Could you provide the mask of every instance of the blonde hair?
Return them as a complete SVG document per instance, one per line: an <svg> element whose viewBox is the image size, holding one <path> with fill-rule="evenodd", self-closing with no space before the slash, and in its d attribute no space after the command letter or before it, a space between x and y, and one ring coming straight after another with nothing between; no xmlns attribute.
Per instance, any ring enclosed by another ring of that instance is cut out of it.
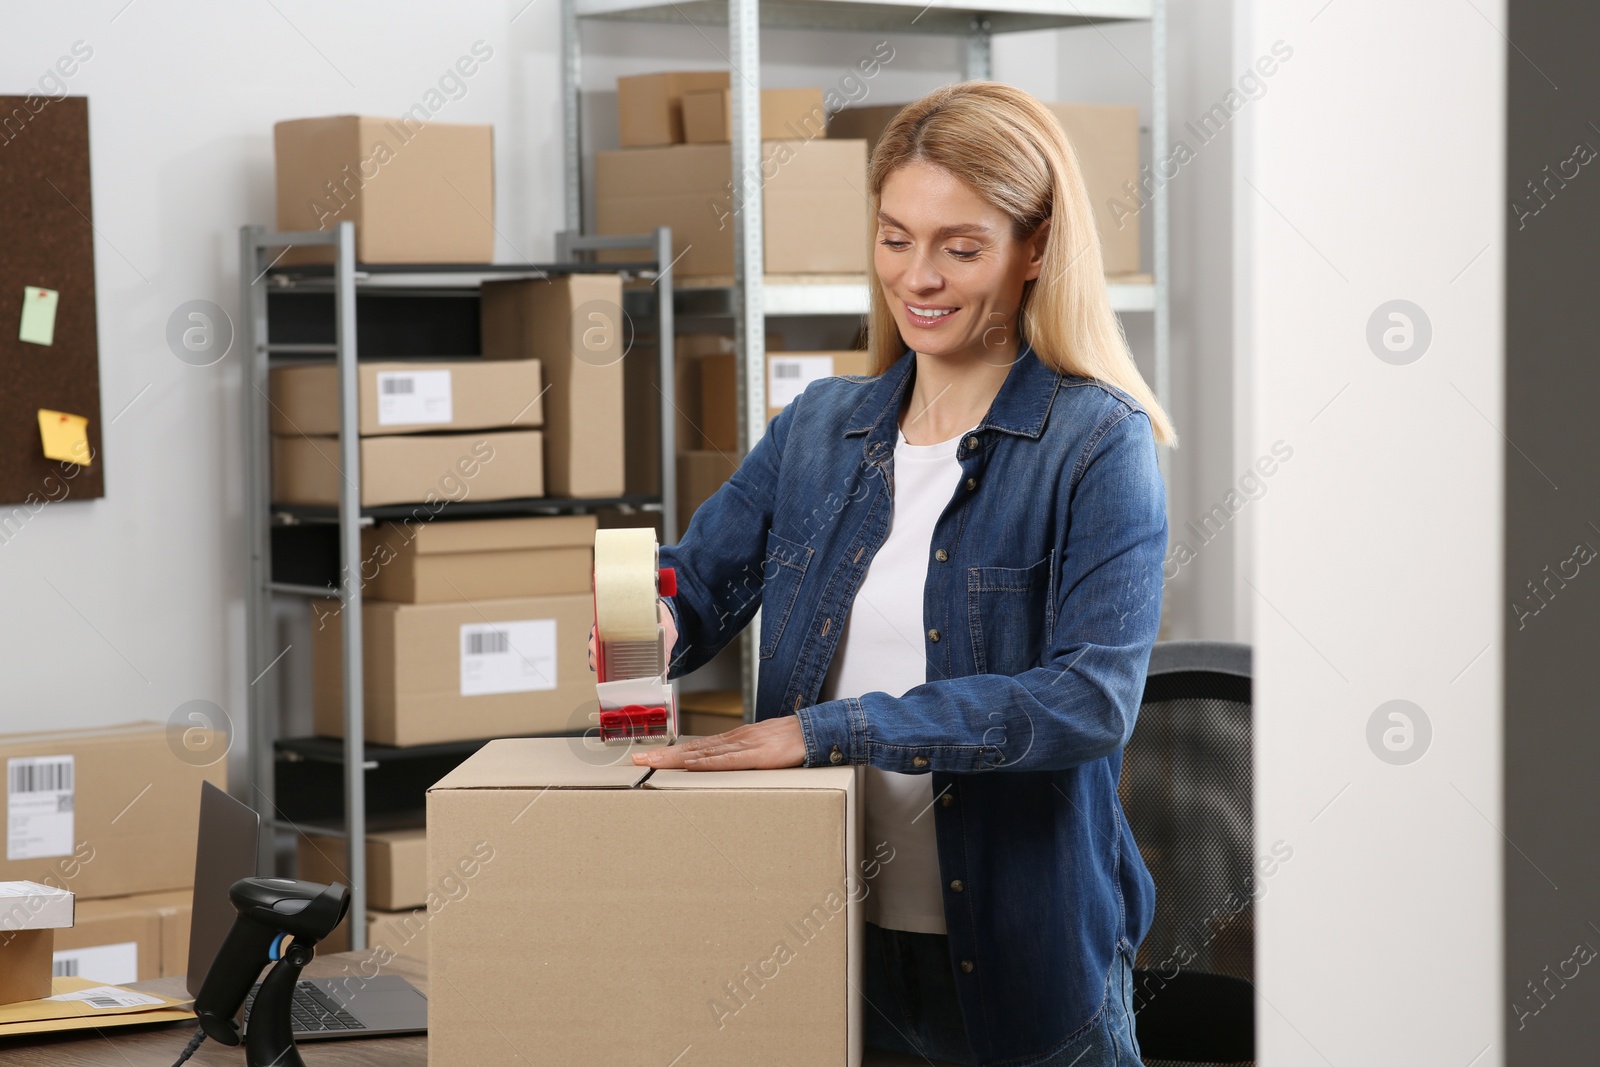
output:
<svg viewBox="0 0 1600 1067"><path fill-rule="evenodd" d="M1149 417L1157 443L1172 446L1177 440L1174 427L1134 363L1119 319L1110 307L1099 235L1075 152L1052 113L1028 93L996 82L970 81L944 87L903 108L881 134L871 157L869 183L874 219L880 207L883 187L890 174L908 163L925 162L948 171L1012 220L1014 238L1025 241L1046 221L1049 225L1039 278L1025 282L1017 326L1042 362L1059 372L1090 378L1120 389L1138 401ZM868 342L875 375L883 373L907 348L876 273L872 276Z"/></svg>

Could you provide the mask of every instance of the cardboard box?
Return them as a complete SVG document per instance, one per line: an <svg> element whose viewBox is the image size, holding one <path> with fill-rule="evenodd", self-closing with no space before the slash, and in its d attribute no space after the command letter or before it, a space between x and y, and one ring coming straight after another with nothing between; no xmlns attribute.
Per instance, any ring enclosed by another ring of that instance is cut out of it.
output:
<svg viewBox="0 0 1600 1067"><path fill-rule="evenodd" d="M1046 105L1057 118L1075 150L1096 221L1102 247L1105 271L1108 276L1136 273L1140 270L1140 216L1137 212L1138 197L1127 191L1130 183L1137 189L1140 183L1139 114L1137 105L1059 103Z"/></svg>
<svg viewBox="0 0 1600 1067"><path fill-rule="evenodd" d="M278 122L274 128L277 230L284 231L325 231L346 220L356 223L356 255L362 263L492 263L495 245L492 126L421 122L415 117L394 119L339 116ZM286 251L278 264L333 262L332 249L307 245Z"/></svg>
<svg viewBox="0 0 1600 1067"><path fill-rule="evenodd" d="M362 507L396 504L476 501L540 497L544 495L542 437L537 429L456 434L382 436L360 440ZM272 437L273 500L278 504L338 505L341 482L340 451L337 437Z"/></svg>
<svg viewBox="0 0 1600 1067"><path fill-rule="evenodd" d="M813 381L836 375L869 375L872 368L871 354L865 351L817 351L813 352L769 352L766 357L767 373L766 389L768 419L774 416ZM730 450L737 449L736 355L720 355L702 357L700 370L701 394L701 427L707 448Z"/></svg>
<svg viewBox="0 0 1600 1067"><path fill-rule="evenodd" d="M546 483L551 496L588 498L620 496L625 486L623 361L630 339L623 314L621 278L615 275L587 274L540 280L491 281L481 286L481 334L485 359L540 359L548 391L544 401L546 463Z"/></svg>
<svg viewBox="0 0 1600 1067"><path fill-rule="evenodd" d="M52 950L55 931L73 926L75 907L74 895L66 890L26 880L0 881L0 1005L52 996Z"/></svg>
<svg viewBox="0 0 1600 1067"><path fill-rule="evenodd" d="M733 216L740 202L734 197L730 145L678 145L674 147L595 152L595 221L599 234L635 234L670 225L678 258L673 272L680 278L733 275ZM820 139L812 141L779 140L763 142L762 184L765 269L768 273L864 273L868 268L869 205L866 199L866 142Z"/></svg>
<svg viewBox="0 0 1600 1067"><path fill-rule="evenodd" d="M542 426L541 374L538 360L494 361L468 359L431 361L359 362L358 431L363 436L414 432ZM270 372L271 432L279 435L336 436L339 430L339 370L332 362L275 367Z"/></svg>
<svg viewBox="0 0 1600 1067"><path fill-rule="evenodd" d="M428 926L431 915L426 907L397 911L369 908L367 914L367 953L377 953L384 950L394 955L411 957L426 962L428 955ZM348 916L316 947L319 954L349 951L349 920Z"/></svg>
<svg viewBox="0 0 1600 1067"><path fill-rule="evenodd" d="M426 873L426 834L423 827L371 832L366 837L367 907L387 911L398 911L424 906L428 896ZM297 851L297 878L323 884L338 882L348 885L346 844L343 838L316 834L299 836Z"/></svg>
<svg viewBox="0 0 1600 1067"><path fill-rule="evenodd" d="M408 603L429 603L587 592L592 588L593 542L598 520L590 514L460 521L382 524L362 531L364 594L377 599Z"/></svg>
<svg viewBox="0 0 1600 1067"><path fill-rule="evenodd" d="M679 453L677 464L677 517L679 530L686 529L692 516L699 506L727 481L738 467L739 460L729 451L698 450Z"/></svg>
<svg viewBox="0 0 1600 1067"><path fill-rule="evenodd" d="M87 977L101 983L118 985L186 972L188 931L193 890L176 891L80 901L73 927L57 932L53 957L55 976ZM166 947L179 948L174 928L181 920L183 956L168 957Z"/></svg>
<svg viewBox="0 0 1600 1067"><path fill-rule="evenodd" d="M761 140L793 139L802 141L825 136L827 131L827 118L822 88L801 88L797 89L763 89L760 93ZM727 88L686 92L682 99L684 141L688 143L725 143L731 141L732 117L732 92Z"/></svg>
<svg viewBox="0 0 1600 1067"><path fill-rule="evenodd" d="M363 613L366 740L383 744L408 745L586 729L596 701L594 677L587 664L587 638L593 622L593 594L484 600L458 604L402 604L366 600ZM312 604L313 729L321 736L342 737L342 628L337 617L321 605Z"/></svg>
<svg viewBox="0 0 1600 1067"><path fill-rule="evenodd" d="M691 1045L696 1067L853 1067L861 1062L862 900L860 777L855 766L707 773L643 769L597 745L582 751L566 739L510 739L490 743L433 786L427 793L430 883L454 877L469 888L430 921L429 1057L436 1063L524 1066L520 1050L534 1049L548 1063L669 1063ZM480 860L470 880L461 873L459 857L470 846Z"/></svg>
<svg viewBox="0 0 1600 1067"><path fill-rule="evenodd" d="M679 693L677 706L681 733L694 736L707 736L728 731L744 723L743 695L739 689L726 690L705 690Z"/></svg>
<svg viewBox="0 0 1600 1067"><path fill-rule="evenodd" d="M0 822L6 829L6 851L0 855L0 881L28 880L72 891L80 900L182 888L192 884L197 842L201 784L204 780L226 789L226 739L220 731L194 727L176 736L162 723L138 722L118 726L0 736L0 760L6 771L5 809Z"/></svg>
<svg viewBox="0 0 1600 1067"><path fill-rule="evenodd" d="M657 73L618 78L617 99L619 114L619 141L624 148L670 145L684 142L682 102L684 94L690 91L724 89L729 85L729 73L725 70L711 71L688 71Z"/></svg>
<svg viewBox="0 0 1600 1067"><path fill-rule="evenodd" d="M1093 209L1101 242L1106 275L1136 274L1140 268L1139 215L1127 213L1136 209L1138 199L1125 188L1128 182L1137 188L1141 180L1138 106L1070 103L1045 104L1056 117L1074 148ZM839 109L829 119L828 136L867 140L869 153L884 129L905 105Z"/></svg>

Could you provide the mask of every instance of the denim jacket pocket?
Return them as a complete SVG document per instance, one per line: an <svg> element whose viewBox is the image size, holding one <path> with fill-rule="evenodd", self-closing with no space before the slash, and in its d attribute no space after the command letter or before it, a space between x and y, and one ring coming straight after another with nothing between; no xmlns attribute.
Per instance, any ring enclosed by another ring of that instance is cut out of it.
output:
<svg viewBox="0 0 1600 1067"><path fill-rule="evenodd" d="M761 637L759 655L761 659L769 659L775 652L796 599L801 582L814 552L812 548L787 539L769 530L764 563L761 611Z"/></svg>
<svg viewBox="0 0 1600 1067"><path fill-rule="evenodd" d="M1026 567L970 567L968 573L968 598L969 626L976 672L1012 676L1036 666L1053 632L1055 619L1054 576L1055 550L1051 550L1045 557Z"/></svg>

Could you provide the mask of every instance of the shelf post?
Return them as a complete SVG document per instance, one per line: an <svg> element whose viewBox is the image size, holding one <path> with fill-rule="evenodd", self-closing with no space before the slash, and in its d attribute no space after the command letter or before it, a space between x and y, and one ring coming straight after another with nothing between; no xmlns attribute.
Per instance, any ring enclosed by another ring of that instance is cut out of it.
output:
<svg viewBox="0 0 1600 1067"><path fill-rule="evenodd" d="M658 269L654 284L657 290L656 299L659 372L660 420L658 439L661 456L660 486L662 517L662 544L675 544L681 532L676 507L676 429L678 400L675 395L676 377L674 299L672 274L673 254L672 232L670 227L658 227L655 232L655 253Z"/></svg>
<svg viewBox="0 0 1600 1067"><path fill-rule="evenodd" d="M562 107L564 150L563 166L565 230L574 234L583 233L582 190L581 71L581 51L580 28L574 0L560 0L561 29Z"/></svg>
<svg viewBox="0 0 1600 1067"><path fill-rule="evenodd" d="M990 20L986 18L974 17L971 23L971 29L965 40L964 65L964 80L990 80L992 76L992 37Z"/></svg>
<svg viewBox="0 0 1600 1067"><path fill-rule="evenodd" d="M738 441L741 460L759 440L766 427L763 208L761 170L759 0L728 0L732 111L733 223L736 373L736 393L740 411ZM753 718L759 662L759 610L741 638L741 685L747 722Z"/></svg>
<svg viewBox="0 0 1600 1067"><path fill-rule="evenodd" d="M241 421L245 444L245 471L242 514L246 549L245 603L246 657L246 716L248 735L251 787L265 803L269 817L275 810L274 745L277 685L274 678L263 677L272 659L270 644L272 632L270 534L270 440L266 408L267 384L267 299L262 267L265 227L245 225L240 232L240 307ZM276 874L276 834L270 832L262 835L258 847L257 870Z"/></svg>
<svg viewBox="0 0 1600 1067"><path fill-rule="evenodd" d="M361 483L357 351L356 251L354 222L338 222L335 267L335 313L340 412L339 444L341 477L339 504L339 536L341 565L340 608L342 636L345 819L348 875L350 879L349 942L352 952L366 949L365 792L362 594L361 583Z"/></svg>

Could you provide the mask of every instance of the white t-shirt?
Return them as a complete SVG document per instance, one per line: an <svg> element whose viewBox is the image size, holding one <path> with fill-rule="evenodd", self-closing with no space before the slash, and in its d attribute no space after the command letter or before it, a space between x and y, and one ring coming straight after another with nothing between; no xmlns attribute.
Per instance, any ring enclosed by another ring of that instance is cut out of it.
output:
<svg viewBox="0 0 1600 1067"><path fill-rule="evenodd" d="M933 445L911 445L900 432L893 457L893 506L888 535L870 564L857 593L820 694L823 701L882 691L897 697L928 680L925 654L924 595L935 524L956 491L962 472L955 455L964 434ZM894 858L880 866L864 899L866 919L884 928L931 933L946 933L936 842L931 775L893 772L869 766L865 770L865 855L888 841Z"/></svg>

